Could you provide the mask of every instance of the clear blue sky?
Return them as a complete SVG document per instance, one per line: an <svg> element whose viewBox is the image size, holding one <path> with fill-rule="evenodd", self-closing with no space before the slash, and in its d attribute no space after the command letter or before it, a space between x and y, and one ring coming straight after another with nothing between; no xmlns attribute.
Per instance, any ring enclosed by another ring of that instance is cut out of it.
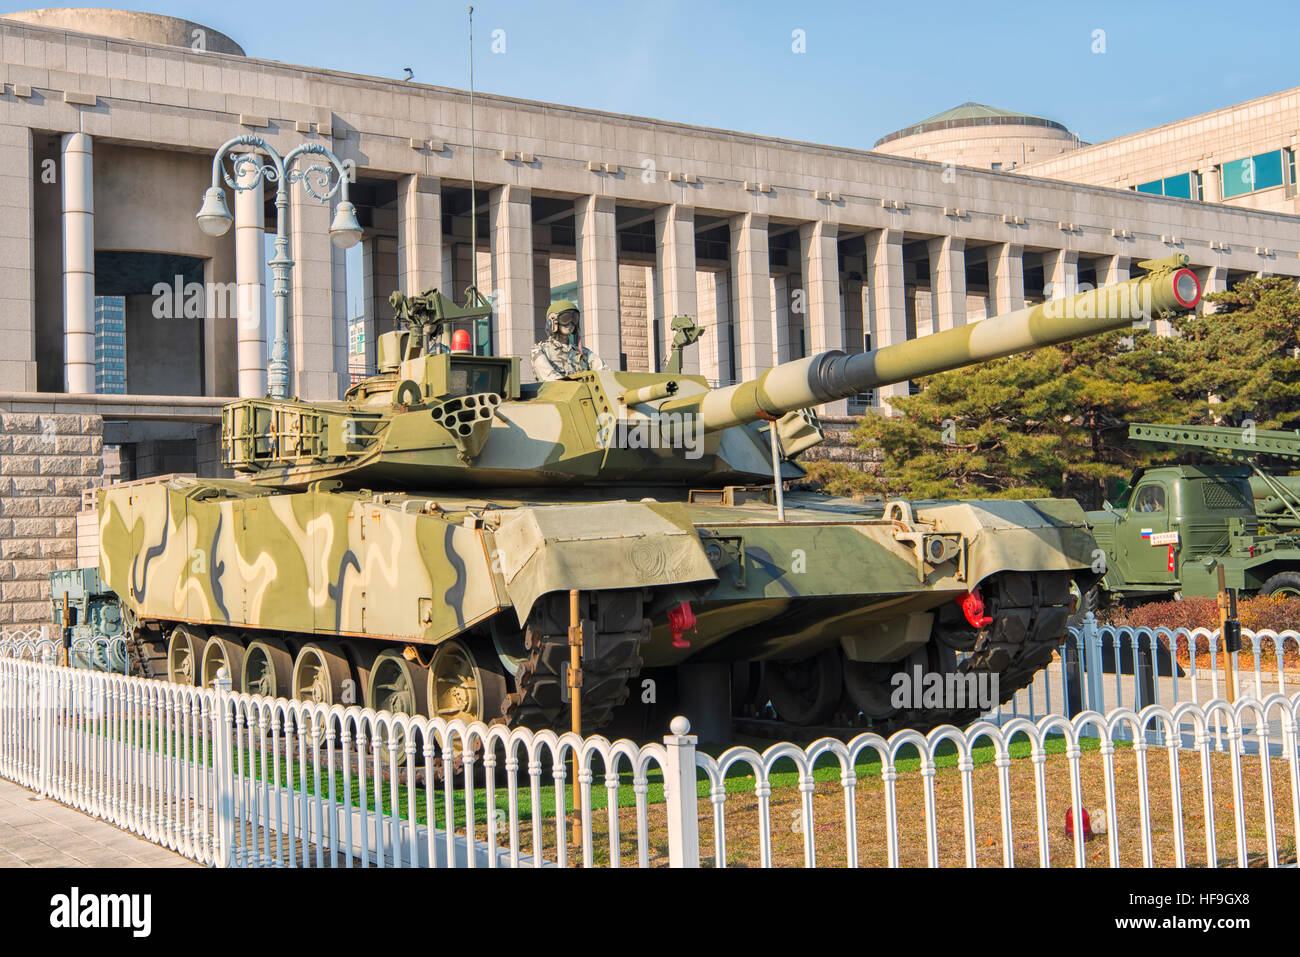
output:
<svg viewBox="0 0 1300 957"><path fill-rule="evenodd" d="M1300 84L1295 57L1297 6L1292 2L1113 2L1001 4L978 2L788 2L489 0L474 5L476 87L495 93L857 148L869 148L880 136L968 100L1056 119L1088 141L1099 141ZM229 34L252 56L396 79L410 65L418 81L464 88L467 74L466 2L370 2L255 3L248 0L158 0L136 4L99 0L93 5L132 6L196 20ZM792 31L805 31L806 54L792 53ZM1093 54L1093 30L1105 30L1105 54ZM493 30L504 30L505 53L492 54Z"/></svg>

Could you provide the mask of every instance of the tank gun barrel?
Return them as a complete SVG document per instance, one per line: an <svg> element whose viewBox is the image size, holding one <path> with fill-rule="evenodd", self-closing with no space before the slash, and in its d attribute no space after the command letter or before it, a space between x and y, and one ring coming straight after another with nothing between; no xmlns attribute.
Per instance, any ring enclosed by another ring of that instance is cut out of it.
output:
<svg viewBox="0 0 1300 957"><path fill-rule="evenodd" d="M1140 264L1150 272L1142 277L1095 289L853 356L836 350L776 366L754 379L663 405L662 410L698 412L708 432L762 419L773 420L788 413L896 383L1026 351L1124 328L1139 319L1150 319L1160 312L1193 310L1200 298L1200 285L1184 254Z"/></svg>

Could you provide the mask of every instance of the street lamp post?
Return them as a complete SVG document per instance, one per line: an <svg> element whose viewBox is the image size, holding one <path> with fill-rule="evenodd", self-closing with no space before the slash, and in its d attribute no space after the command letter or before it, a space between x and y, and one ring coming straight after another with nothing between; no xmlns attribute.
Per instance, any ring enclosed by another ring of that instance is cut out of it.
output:
<svg viewBox="0 0 1300 957"><path fill-rule="evenodd" d="M348 177L342 162L322 144L302 143L283 157L260 137L249 134L231 139L218 150L213 159L212 186L205 191L201 207L196 216L200 230L213 237L225 235L233 221L218 176L236 192L254 188L263 180L276 184L277 229L273 256L268 262L273 274L273 295L275 299L275 324L271 358L268 367L268 393L273 398L286 398L288 394L289 370L287 338L289 279L294 262L289 256L288 219L289 185L300 182L308 194L324 203L341 190L341 199L330 227L330 238L339 248L349 248L361 240L362 230L357 220L354 206L348 199ZM315 164L300 170L293 167L297 158L309 155L320 156L329 165ZM222 167L228 153L241 147L252 148L236 155L232 163L234 177ZM266 154L271 161L265 164L253 150Z"/></svg>

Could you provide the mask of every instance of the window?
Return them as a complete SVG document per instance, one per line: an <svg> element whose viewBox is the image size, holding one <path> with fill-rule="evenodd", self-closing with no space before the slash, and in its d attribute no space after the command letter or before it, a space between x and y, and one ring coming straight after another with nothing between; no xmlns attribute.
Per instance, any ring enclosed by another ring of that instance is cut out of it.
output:
<svg viewBox="0 0 1300 957"><path fill-rule="evenodd" d="M1221 168L1223 195L1225 199L1255 191L1281 186L1283 182L1284 153L1290 151L1276 150L1222 164Z"/></svg>
<svg viewBox="0 0 1300 957"><path fill-rule="evenodd" d="M1178 175L1141 184L1135 187L1137 192L1171 197L1189 199L1193 198L1195 190L1199 188L1199 176L1195 173L1184 173Z"/></svg>
<svg viewBox="0 0 1300 957"><path fill-rule="evenodd" d="M1158 485L1146 485L1138 493L1134 503L1133 510L1137 513L1148 514L1165 512L1165 495L1163 487Z"/></svg>

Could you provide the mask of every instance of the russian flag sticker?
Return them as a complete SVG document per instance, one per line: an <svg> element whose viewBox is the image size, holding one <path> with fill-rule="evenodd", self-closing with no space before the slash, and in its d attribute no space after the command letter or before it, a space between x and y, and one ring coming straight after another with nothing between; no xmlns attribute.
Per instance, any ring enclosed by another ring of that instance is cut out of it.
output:
<svg viewBox="0 0 1300 957"><path fill-rule="evenodd" d="M1152 534L1152 529L1148 528L1142 528L1141 531L1141 537L1145 540L1149 540Z"/></svg>

